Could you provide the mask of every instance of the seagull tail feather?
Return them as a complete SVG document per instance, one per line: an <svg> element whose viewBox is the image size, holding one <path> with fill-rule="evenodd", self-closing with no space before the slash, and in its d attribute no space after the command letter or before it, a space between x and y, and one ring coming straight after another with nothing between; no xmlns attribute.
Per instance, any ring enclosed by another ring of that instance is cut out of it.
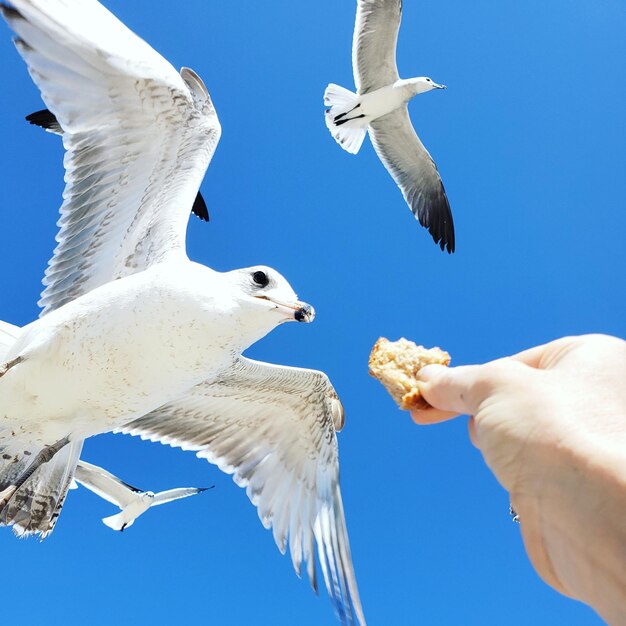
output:
<svg viewBox="0 0 626 626"><path fill-rule="evenodd" d="M12 526L15 533L19 538L38 533L42 540L53 530L62 508L82 449L82 440L71 441L66 438L52 445L44 445L21 438L5 431L0 433L0 526Z"/></svg>
<svg viewBox="0 0 626 626"><path fill-rule="evenodd" d="M342 148L352 154L357 154L364 140L368 124L361 122L365 116L359 112L360 100L358 95L338 85L331 83L326 89L324 96L324 104L329 107L325 113L325 122L332 135Z"/></svg>
<svg viewBox="0 0 626 626"><path fill-rule="evenodd" d="M330 83L327 87L324 94L324 106L337 107L337 113L340 113L339 109L346 108L348 109L358 103L358 95L351 91L339 85L332 83Z"/></svg>
<svg viewBox="0 0 626 626"><path fill-rule="evenodd" d="M134 519L128 520L126 514L124 510L121 512L116 514L102 519L103 523L110 528L117 531L121 531L129 527L134 523Z"/></svg>

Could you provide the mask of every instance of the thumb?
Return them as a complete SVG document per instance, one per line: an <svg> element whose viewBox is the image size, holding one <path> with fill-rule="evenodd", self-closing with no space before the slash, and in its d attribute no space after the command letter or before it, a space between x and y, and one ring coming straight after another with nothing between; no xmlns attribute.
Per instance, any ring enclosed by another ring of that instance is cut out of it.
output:
<svg viewBox="0 0 626 626"><path fill-rule="evenodd" d="M487 380L483 374L484 366L476 365L454 367L450 368L439 365L427 365L418 372L417 376L421 393L428 403L436 409L451 413L472 415L476 413L480 405L492 390L492 385L487 384Z"/></svg>

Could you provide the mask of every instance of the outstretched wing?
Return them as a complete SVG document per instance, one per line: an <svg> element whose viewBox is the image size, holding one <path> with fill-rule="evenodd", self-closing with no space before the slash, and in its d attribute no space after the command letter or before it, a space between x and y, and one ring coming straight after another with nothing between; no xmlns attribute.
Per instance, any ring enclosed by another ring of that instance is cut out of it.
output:
<svg viewBox="0 0 626 626"><path fill-rule="evenodd" d="M357 93L363 94L394 83L399 77L396 62L396 46L402 11L402 0L358 0L357 11L353 39L352 58L354 78Z"/></svg>
<svg viewBox="0 0 626 626"><path fill-rule="evenodd" d="M38 126L53 134L62 135L63 129L54 115L47 109L42 109L26 116L25 119L32 125ZM191 212L203 221L209 221L209 215L206 203L200 191L199 190L192 206Z"/></svg>
<svg viewBox="0 0 626 626"><path fill-rule="evenodd" d="M342 426L343 410L335 392L326 375L321 372L265 364L241 357L230 370L213 382L200 384L181 397L119 430L147 439L191 450L233 476L236 484L246 488L247 495L257 507L260 519L266 528L272 527L277 546L284 554L288 543L295 570L299 576L304 560L312 586L316 588L315 542L326 586L339 617L344 624L365 623L361 607L351 558L340 490L336 429Z"/></svg>
<svg viewBox="0 0 626 626"><path fill-rule="evenodd" d="M152 505L155 506L171 502L175 500L192 496L207 490L208 488L176 488L156 493Z"/></svg>
<svg viewBox="0 0 626 626"><path fill-rule="evenodd" d="M45 102L63 130L66 175L57 246L47 268L40 304L46 313L106 282L142 270L171 254L185 255L185 228L199 185L220 137L220 125L206 88L195 72L185 68L179 73L164 59L95 0L11 0L14 8L2 7L3 16L17 35L15 44Z"/></svg>
<svg viewBox="0 0 626 626"><path fill-rule="evenodd" d="M102 468L80 460L76 468L74 476L76 481L109 502L123 509L131 502L136 499L136 494L142 493L142 491L124 482L112 474Z"/></svg>
<svg viewBox="0 0 626 626"><path fill-rule="evenodd" d="M415 132L405 106L375 120L370 123L370 138L379 157L400 188L405 199L420 224L428 229L434 241L443 251L445 247L450 254L455 251L455 239L453 219L447 196L435 163Z"/></svg>

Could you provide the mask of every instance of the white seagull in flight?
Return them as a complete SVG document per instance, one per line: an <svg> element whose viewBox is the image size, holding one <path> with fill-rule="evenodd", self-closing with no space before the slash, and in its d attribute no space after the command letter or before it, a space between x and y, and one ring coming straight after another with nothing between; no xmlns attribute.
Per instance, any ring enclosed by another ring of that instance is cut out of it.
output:
<svg viewBox="0 0 626 626"><path fill-rule="evenodd" d="M455 251L454 225L448 200L436 165L416 134L409 117L407 105L414 96L431 90L446 88L425 77L400 79L396 63L396 46L402 11L402 0L357 0L357 12L353 39L352 60L356 94L336 84L329 84L324 95L324 104L329 107L325 114L326 125L337 142L347 151L353 154L358 152L368 131L377 154L400 188L409 207L422 226L428 229L435 243L450 253Z"/></svg>
<svg viewBox="0 0 626 626"><path fill-rule="evenodd" d="M55 251L47 269L41 301L42 317L16 332L0 363L0 525L12 525L17 535L40 534L42 538L52 532L73 477L85 438L112 430L192 450L231 475L246 491L282 552L288 548L297 574L304 565L312 585L316 587L316 547L326 587L343 624L365 623L352 564L340 490L336 431L344 423L341 405L325 373L252 361L240 354L284 321L313 321L314 309L299 300L287 281L275 270L261 266L221 273L189 260L185 250L186 225L202 179L220 137L220 125L205 85L190 68L179 72L95 0L12 0L12 7L2 6L2 14L16 34L15 44L52 115L60 127L65 150L66 184ZM0 337L15 328L4 324Z"/></svg>
<svg viewBox="0 0 626 626"><path fill-rule="evenodd" d="M103 523L112 529L118 531L122 531L131 526L137 518L153 506L157 506L200 493L211 488L177 488L155 493L151 491L143 491L126 483L102 468L81 460L76 467L74 478L79 483L104 499L120 508L122 512L102 519Z"/></svg>

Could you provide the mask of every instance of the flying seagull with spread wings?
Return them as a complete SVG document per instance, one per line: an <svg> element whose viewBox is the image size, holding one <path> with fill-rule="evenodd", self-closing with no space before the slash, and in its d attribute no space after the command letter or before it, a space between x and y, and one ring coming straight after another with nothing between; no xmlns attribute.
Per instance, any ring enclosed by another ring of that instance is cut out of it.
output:
<svg viewBox="0 0 626 626"><path fill-rule="evenodd" d="M357 0L357 12L353 39L352 60L356 94L336 84L329 84L324 95L324 104L329 107L325 114L326 125L337 142L347 151L354 154L358 152L368 131L377 154L399 187L409 207L422 226L427 228L436 244L450 253L455 251L455 238L453 221L448 199L435 163L415 132L408 114L407 104L415 95L432 90L446 88L425 77L400 79L396 63L396 46L402 11L402 0Z"/></svg>
<svg viewBox="0 0 626 626"><path fill-rule="evenodd" d="M314 310L298 298L285 278L271 268L259 266L221 273L187 259L184 234L191 208L220 136L220 125L205 84L190 68L178 71L95 0L15 0L1 12L17 36L14 42L47 106L62 130L67 174L56 247L45 274L41 318L16 331L0 365L0 524L12 526L17 535L48 534L53 530L78 463L84 438L106 432L121 431L191 450L231 475L246 491L283 553L288 546L297 574L304 563L311 582L316 588L316 548L326 587L343 624L365 623L352 564L340 490L336 431L342 427L344 412L325 373L251 361L240 354L284 321L312 322ZM3 324L0 335L6 338L12 327Z"/></svg>
<svg viewBox="0 0 626 626"><path fill-rule="evenodd" d="M121 509L120 513L104 518L103 523L112 529L118 531L122 531L131 526L137 518L153 506L157 506L204 492L211 488L176 488L157 493L141 490L128 484L102 468L81 460L78 464L75 471L75 481Z"/></svg>

